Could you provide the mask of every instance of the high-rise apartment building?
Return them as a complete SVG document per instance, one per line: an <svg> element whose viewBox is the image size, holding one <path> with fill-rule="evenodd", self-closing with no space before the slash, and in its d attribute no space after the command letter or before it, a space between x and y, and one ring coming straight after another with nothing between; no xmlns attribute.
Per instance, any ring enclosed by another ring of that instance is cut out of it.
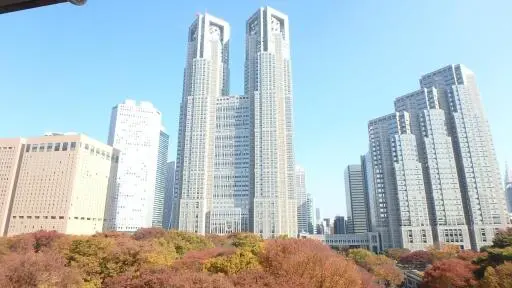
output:
<svg viewBox="0 0 512 288"><path fill-rule="evenodd" d="M140 228L152 227L155 198L155 189L157 185L157 173L162 122L161 114L150 102L142 102L138 103L132 100L127 100L114 107L112 111L108 143L121 151L117 177L117 193L112 200L110 209L114 215L114 221L108 224L106 229L120 231L135 231Z"/></svg>
<svg viewBox="0 0 512 288"><path fill-rule="evenodd" d="M245 96L224 96L218 98L216 119L214 169L214 186L210 216L209 233L226 234L250 231L250 216L251 192L250 179L251 163L250 150L251 145L250 106L250 99Z"/></svg>
<svg viewBox="0 0 512 288"><path fill-rule="evenodd" d="M2 226L4 235L13 235L32 232L40 230L55 230L59 232L68 234L87 235L102 231L108 216L105 209L110 195L116 192L115 182L117 169L118 155L118 150L81 134L68 133L64 134L51 133L45 136L25 139L0 139L0 173L5 177L7 185L2 185Z"/></svg>
<svg viewBox="0 0 512 288"><path fill-rule="evenodd" d="M448 124L453 143L455 158L461 189L472 248L476 250L485 245L490 245L497 230L502 229L507 225L508 221L502 184L489 125L485 115L474 73L464 66L459 64L448 66L422 76L420 82L421 88L435 88L442 91L447 99L440 101L449 105L442 107L448 120Z"/></svg>
<svg viewBox="0 0 512 288"><path fill-rule="evenodd" d="M289 22L287 15L269 7L261 8L248 19L246 26L245 92L252 102L251 109L254 147L253 158L254 179L253 206L254 214L252 226L252 230L266 238L275 237L285 234L292 236L297 236L296 205L294 188L295 180L295 168L292 137L293 130L292 117L292 91Z"/></svg>
<svg viewBox="0 0 512 288"><path fill-rule="evenodd" d="M368 232L368 219L367 196L365 192L364 174L361 165L348 165L345 171L345 189L347 209L347 233L363 233Z"/></svg>
<svg viewBox="0 0 512 288"><path fill-rule="evenodd" d="M421 89L398 98L395 102L395 113L369 121L369 133L373 187L370 199L372 210L372 227L382 233L384 248L395 247L404 247L421 250L432 242L437 245L445 243L455 244L465 249L470 248L476 250L491 243L496 231L506 227L507 223L504 195L499 178L499 172L489 127L481 104L474 73L462 65L451 65L422 76L420 80Z"/></svg>
<svg viewBox="0 0 512 288"><path fill-rule="evenodd" d="M305 173L304 168L297 165L295 171L295 188L297 203L297 217L298 233L308 233L310 220L309 217L311 211L309 210L305 182Z"/></svg>
<svg viewBox="0 0 512 288"><path fill-rule="evenodd" d="M188 50L184 78L183 95L181 105L176 166L176 197L180 200L173 202L173 227L185 231L195 232L203 234L210 232L210 222L213 211L214 172L216 153L215 146L217 104L218 98L229 94L229 51L230 27L227 22L208 14L199 14L188 30Z"/></svg>
<svg viewBox="0 0 512 288"><path fill-rule="evenodd" d="M175 163L176 162L172 161L167 163L166 168L166 176L164 201L163 210L163 216L162 227L167 230L171 228L172 207L173 201L175 201L174 185L175 175Z"/></svg>
<svg viewBox="0 0 512 288"><path fill-rule="evenodd" d="M164 205L166 189L167 173L168 147L169 149L169 136L165 133L163 127L160 132L156 173L155 192L153 210L153 214L152 227L163 227L163 223Z"/></svg>

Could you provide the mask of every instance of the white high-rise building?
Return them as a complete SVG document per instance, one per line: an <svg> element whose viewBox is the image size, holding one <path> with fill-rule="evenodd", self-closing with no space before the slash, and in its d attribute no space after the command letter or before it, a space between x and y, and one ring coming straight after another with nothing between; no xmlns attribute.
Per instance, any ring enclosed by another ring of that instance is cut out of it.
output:
<svg viewBox="0 0 512 288"><path fill-rule="evenodd" d="M287 15L269 7L259 8L248 20L246 26L245 92L252 102L253 152L253 166L254 170L253 185L253 206L252 231L266 238L277 237L284 234L295 237L297 233L296 201L294 189L295 183L295 165L292 138L293 129L292 116L292 92L289 25Z"/></svg>
<svg viewBox="0 0 512 288"><path fill-rule="evenodd" d="M422 76L419 82L422 88L435 88L445 96L443 109L448 120L449 134L452 138L456 165L458 173L468 228L470 236L471 247L476 250L483 246L491 244L497 230L505 228L509 222L500 174L490 129L481 101L474 73L464 66L459 64L447 66Z"/></svg>
<svg viewBox="0 0 512 288"><path fill-rule="evenodd" d="M140 228L152 227L154 207L160 137L162 123L161 114L150 102L142 102L138 104L132 100L127 100L113 108L112 112L108 144L120 150L120 157L117 176L117 193L112 200L111 209L115 216L115 220L109 224L107 229L119 231L135 231Z"/></svg>
<svg viewBox="0 0 512 288"><path fill-rule="evenodd" d="M411 130L416 139L419 160L422 164L423 170L424 184L431 221L433 241L437 243L449 243L458 245L466 249L470 249L471 245L467 226L464 217L464 207L460 190L458 174L453 151L452 140L448 133L448 125L443 108L447 106L446 100L442 92L434 88L418 90L395 99L395 110L409 113Z"/></svg>
<svg viewBox="0 0 512 288"><path fill-rule="evenodd" d="M297 216L298 233L308 233L309 229L310 220L310 216L311 212L308 201L308 196L306 192L305 177L305 171L303 167L297 165L295 171L295 189L297 201Z"/></svg>
<svg viewBox="0 0 512 288"><path fill-rule="evenodd" d="M213 194L215 182L214 176L216 120L218 98L229 93L229 49L230 27L227 22L208 14L199 14L188 30L188 50L184 78L183 95L181 105L176 167L175 192L177 201L173 201L172 218L172 226L180 230L201 233L209 233L213 206Z"/></svg>

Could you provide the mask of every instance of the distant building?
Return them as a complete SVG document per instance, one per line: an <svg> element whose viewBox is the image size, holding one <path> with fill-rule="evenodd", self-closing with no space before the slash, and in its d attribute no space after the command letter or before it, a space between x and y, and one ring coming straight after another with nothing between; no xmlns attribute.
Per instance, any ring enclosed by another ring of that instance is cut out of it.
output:
<svg viewBox="0 0 512 288"><path fill-rule="evenodd" d="M308 223L308 233L311 234L315 234L316 226L316 224L313 211L314 204L312 196L310 193L307 193L307 203Z"/></svg>
<svg viewBox="0 0 512 288"><path fill-rule="evenodd" d="M310 219L309 220L310 213L308 206L308 200L306 191L305 178L305 173L304 168L297 165L295 171L295 192L297 196L297 217L298 233L307 233L309 229L308 230Z"/></svg>
<svg viewBox="0 0 512 288"><path fill-rule="evenodd" d="M375 232L365 232L367 233L353 234L317 234L313 235L309 234L300 234L298 238L305 239L312 239L321 241L325 244L330 246L334 248L361 248L369 250L375 253L383 252L382 247L380 240L379 234Z"/></svg>
<svg viewBox="0 0 512 288"><path fill-rule="evenodd" d="M163 218L165 195L166 191L167 171L168 150L169 146L169 136L165 133L163 127L160 133L157 163L156 177L155 188L155 194L153 208L153 214L152 227L163 227Z"/></svg>
<svg viewBox="0 0 512 288"><path fill-rule="evenodd" d="M365 193L365 180L363 171L361 165L349 165L345 170L345 191L347 199L346 203L347 205L347 233L363 233L368 232L368 217L367 196Z"/></svg>
<svg viewBox="0 0 512 288"><path fill-rule="evenodd" d="M8 139L0 139L0 175L5 175L7 180L0 182L2 205L0 211L2 234L7 236L44 230L55 230L61 233L81 235L89 235L103 231L104 222L109 220L105 209L108 205L107 201L116 191L115 183L119 152L112 147L81 134L71 133L63 134L53 133L43 137Z"/></svg>
<svg viewBox="0 0 512 288"><path fill-rule="evenodd" d="M506 165L505 178L505 191L507 204L507 208L508 212L512 214L512 169L509 169L508 165Z"/></svg>
<svg viewBox="0 0 512 288"><path fill-rule="evenodd" d="M336 216L334 220L334 234L346 234L346 222L345 217L341 216Z"/></svg>
<svg viewBox="0 0 512 288"><path fill-rule="evenodd" d="M112 109L111 119L108 143L114 147L120 150L120 158L117 176L118 191L113 202L115 206L108 209L116 211L115 220L108 228L109 230L133 232L141 228L152 227L156 188L158 167L162 168L162 162L158 166L159 155L165 152L159 150L161 139L162 115L150 102L137 102L133 100L127 100Z"/></svg>
<svg viewBox="0 0 512 288"><path fill-rule="evenodd" d="M163 219L163 229L170 229L171 225L172 205L173 202L176 198L174 191L175 167L175 162L173 161L167 163L166 172L165 194L164 196Z"/></svg>

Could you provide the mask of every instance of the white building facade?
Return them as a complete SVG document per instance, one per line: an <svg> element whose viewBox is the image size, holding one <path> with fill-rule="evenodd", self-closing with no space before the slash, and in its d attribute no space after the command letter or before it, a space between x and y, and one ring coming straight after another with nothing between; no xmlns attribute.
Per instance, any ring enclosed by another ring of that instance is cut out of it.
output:
<svg viewBox="0 0 512 288"><path fill-rule="evenodd" d="M131 100L127 100L112 109L111 122L108 143L120 151L120 157L117 176L117 192L109 208L113 214L114 219L108 226L108 230L133 232L140 228L152 227L154 214L155 194L160 137L162 122L161 114L150 102L138 102Z"/></svg>
<svg viewBox="0 0 512 288"><path fill-rule="evenodd" d="M188 50L184 78L183 95L181 105L176 166L175 191L177 201L173 201L172 217L173 221L172 226L178 230L200 233L209 233L213 206L215 146L217 103L218 98L229 93L229 50L230 28L229 24L223 20L208 14L199 14L188 30Z"/></svg>
<svg viewBox="0 0 512 288"><path fill-rule="evenodd" d="M254 179L252 231L266 238L272 238L282 235L297 236L297 202L295 198L295 162L293 149L292 96L291 63L290 52L290 40L288 16L270 7L259 8L249 19L246 25L245 93L252 100L253 130L253 174Z"/></svg>
<svg viewBox="0 0 512 288"><path fill-rule="evenodd" d="M505 200L490 130L481 103L473 72L462 65L450 65L423 76L420 80L421 89L395 99L395 113L369 121L370 154L372 158L373 190L370 196L373 200L372 215L376 220L372 228L382 234L384 248L401 247L412 249L423 249L429 245L454 244L464 249L478 249L485 245L490 245L497 230L505 228L508 224ZM392 158L395 164L390 165Z"/></svg>

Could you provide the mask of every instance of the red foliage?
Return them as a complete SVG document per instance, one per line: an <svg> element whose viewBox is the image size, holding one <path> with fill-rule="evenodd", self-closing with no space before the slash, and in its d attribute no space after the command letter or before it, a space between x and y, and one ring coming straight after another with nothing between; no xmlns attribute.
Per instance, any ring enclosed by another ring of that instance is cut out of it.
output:
<svg viewBox="0 0 512 288"><path fill-rule="evenodd" d="M457 258L461 260L470 262L475 259L479 257L482 257L487 255L487 253L477 252L470 250L462 250L462 251L458 253Z"/></svg>
<svg viewBox="0 0 512 288"><path fill-rule="evenodd" d="M132 235L133 239L138 240L145 240L159 238L163 237L166 233L166 231L160 228L142 228L140 229L139 229Z"/></svg>
<svg viewBox="0 0 512 288"><path fill-rule="evenodd" d="M0 273L0 287L60 287L78 287L81 282L78 272L66 267L66 262L64 258L53 253L35 253L30 252L22 254L17 254L13 253L8 255L2 259Z"/></svg>
<svg viewBox="0 0 512 288"><path fill-rule="evenodd" d="M265 272L278 279L285 279L287 283L291 283L296 287L360 287L361 283L360 275L357 271L357 266L352 262L337 254L325 245L318 241L298 239L287 239L285 240L267 240L264 249L260 256L260 262Z"/></svg>
<svg viewBox="0 0 512 288"><path fill-rule="evenodd" d="M148 270L142 271L137 275L131 273L127 273L107 280L103 283L103 287L110 288L141 288L146 287L157 288L161 287L186 288L192 287L197 288L229 288L233 287L232 283L226 277L221 274L210 274L202 272L178 272L166 269L159 269L155 270Z"/></svg>
<svg viewBox="0 0 512 288"><path fill-rule="evenodd" d="M412 266L419 269L424 269L427 265L432 264L433 260L431 253L421 250L417 250L419 251L414 251L401 257L400 258L399 263L403 265Z"/></svg>
<svg viewBox="0 0 512 288"><path fill-rule="evenodd" d="M422 287L440 288L451 287L456 288L461 287L474 287L478 283L474 276L473 272L477 269L477 266L465 261L458 259L448 259L444 260L438 261L425 271L423 281Z"/></svg>
<svg viewBox="0 0 512 288"><path fill-rule="evenodd" d="M39 252L42 250L51 248L55 241L65 236L64 234L59 233L55 231L47 231L41 230L36 232L19 235L14 237L12 242L10 246L10 250L14 252L22 253L33 252Z"/></svg>
<svg viewBox="0 0 512 288"><path fill-rule="evenodd" d="M196 251L190 251L185 254L183 258L177 261L173 265L175 269L179 270L198 271L202 271L202 266L204 262L211 258L223 256L227 256L231 255L235 253L236 249L232 248L214 247L216 248L212 248Z"/></svg>

